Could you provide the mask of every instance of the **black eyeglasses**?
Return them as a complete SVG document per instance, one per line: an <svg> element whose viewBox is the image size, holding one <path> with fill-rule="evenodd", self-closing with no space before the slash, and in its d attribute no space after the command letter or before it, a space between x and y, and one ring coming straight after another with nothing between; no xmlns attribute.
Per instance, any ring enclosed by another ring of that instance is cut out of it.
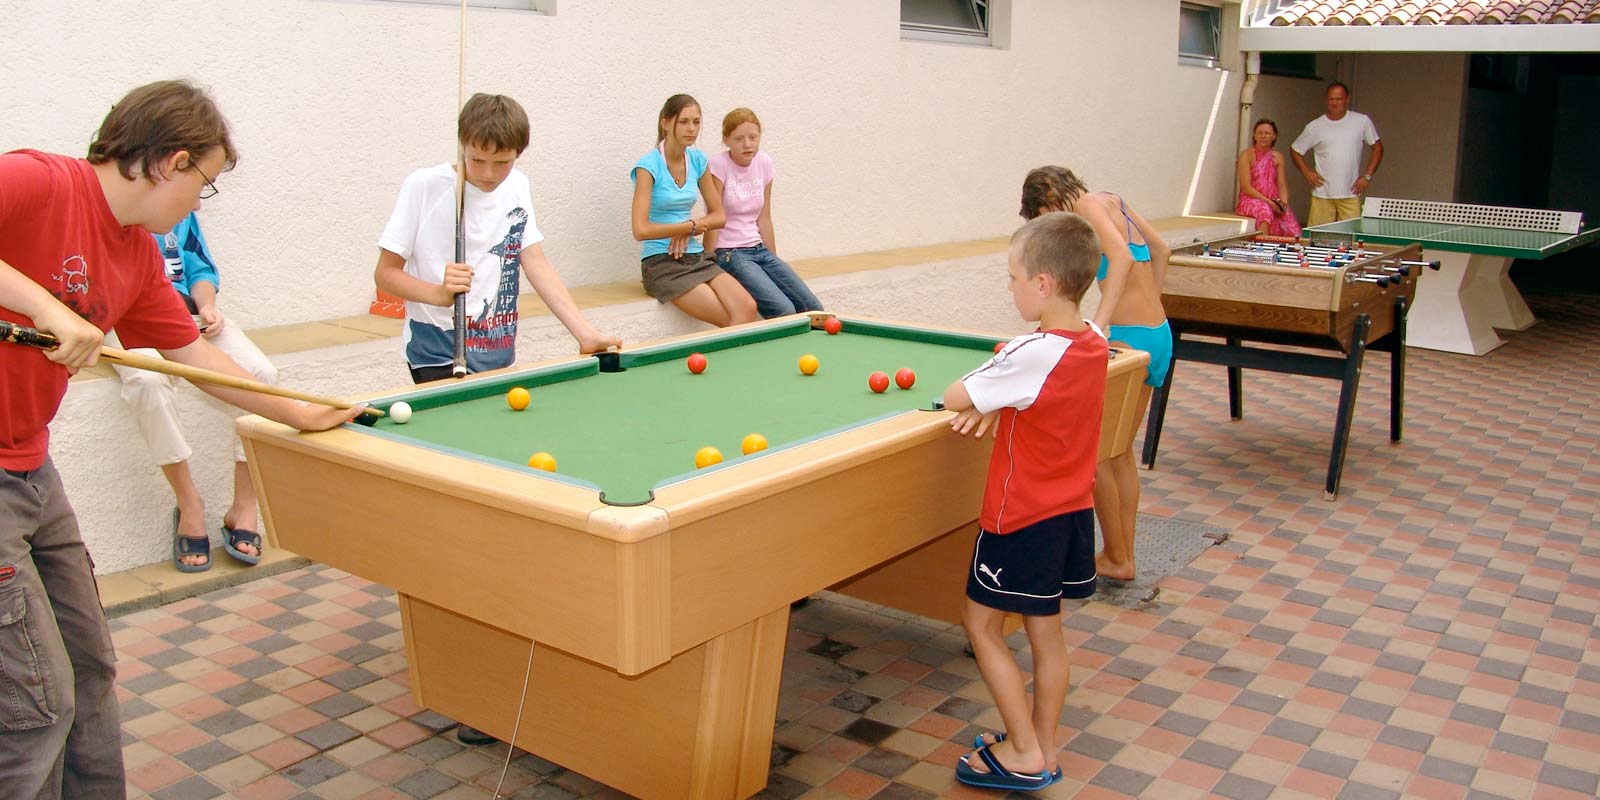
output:
<svg viewBox="0 0 1600 800"><path fill-rule="evenodd" d="M195 171L201 175L206 185L199 195L200 200L209 199L217 195L219 191L212 181L198 166L198 164L192 164Z"/></svg>

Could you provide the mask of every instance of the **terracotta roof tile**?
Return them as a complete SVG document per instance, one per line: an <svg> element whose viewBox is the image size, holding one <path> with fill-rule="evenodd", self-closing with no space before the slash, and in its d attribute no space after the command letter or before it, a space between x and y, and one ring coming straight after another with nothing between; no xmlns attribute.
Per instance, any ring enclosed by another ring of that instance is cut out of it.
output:
<svg viewBox="0 0 1600 800"><path fill-rule="evenodd" d="M1422 25L1505 24L1600 24L1600 0L1304 0L1284 6L1268 22L1274 26Z"/></svg>

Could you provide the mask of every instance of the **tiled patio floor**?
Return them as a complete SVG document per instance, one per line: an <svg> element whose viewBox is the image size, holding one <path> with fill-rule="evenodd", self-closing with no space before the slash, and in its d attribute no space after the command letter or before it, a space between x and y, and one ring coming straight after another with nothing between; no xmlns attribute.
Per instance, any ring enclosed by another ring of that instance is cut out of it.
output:
<svg viewBox="0 0 1600 800"><path fill-rule="evenodd" d="M1246 372L1246 420L1228 424L1222 369L1181 363L1159 463L1145 478L1144 512L1223 527L1232 537L1162 583L1154 600L1130 609L1093 601L1074 607L1066 621L1074 668L1061 762L1068 779L1039 794L1050 797L1594 798L1600 781L1600 593L1600 307L1594 297L1530 296L1542 322L1484 358L1412 351L1405 443L1387 443L1387 355L1370 360L1339 500L1324 503L1320 491L1338 386L1326 381ZM458 746L444 719L411 703L393 593L333 569L311 567L114 619L131 796L162 798L483 798L498 779L505 749ZM999 722L957 630L830 598L795 613L789 638L769 797L995 797L955 785L951 768L974 731ZM613 796L609 789L531 755L513 761L506 786L520 799Z"/></svg>

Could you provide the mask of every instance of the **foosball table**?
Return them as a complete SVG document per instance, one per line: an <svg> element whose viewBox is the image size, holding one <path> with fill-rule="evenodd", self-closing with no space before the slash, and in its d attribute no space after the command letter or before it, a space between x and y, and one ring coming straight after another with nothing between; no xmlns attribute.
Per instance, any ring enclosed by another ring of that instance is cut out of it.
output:
<svg viewBox="0 0 1600 800"><path fill-rule="evenodd" d="M1391 353L1390 439L1401 440L1404 398L1406 311L1413 299L1421 269L1438 265L1421 261L1419 246L1370 245L1359 241L1338 242L1270 237L1251 233L1179 248L1173 251L1161 298L1174 335L1174 365L1165 384L1154 391L1142 459L1144 468L1153 468L1179 359L1227 367L1230 415L1235 421L1243 418L1242 370L1253 369L1339 380L1341 385L1324 495L1329 501L1337 496L1365 352L1370 348ZM1324 355L1303 350L1333 351L1338 355ZM1222 342L1198 339L1194 336L1221 338Z"/></svg>

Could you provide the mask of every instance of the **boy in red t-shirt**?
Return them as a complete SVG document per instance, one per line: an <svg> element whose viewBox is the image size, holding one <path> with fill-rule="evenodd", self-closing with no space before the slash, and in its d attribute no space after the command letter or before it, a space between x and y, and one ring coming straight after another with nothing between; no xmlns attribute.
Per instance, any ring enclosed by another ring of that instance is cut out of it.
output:
<svg viewBox="0 0 1600 800"><path fill-rule="evenodd" d="M0 343L0 674L0 779L5 796L28 798L123 798L125 787L116 699L113 646L98 598L92 564L48 451L48 425L56 413L72 372L96 363L104 331L116 326L126 347L154 347L168 360L246 378L250 375L201 337L169 280L150 233L166 233L216 191L213 180L237 161L226 122L207 93L183 81L163 81L134 89L110 110L83 159L24 150L0 154L0 320L28 325L58 337L62 346L50 352ZM361 409L337 409L204 384L201 389L238 407L305 430L325 430L353 418Z"/></svg>
<svg viewBox="0 0 1600 800"><path fill-rule="evenodd" d="M958 412L951 423L957 433L983 436L998 418L963 618L982 675L1005 722L1005 732L978 736L977 752L963 756L957 766L957 779L972 786L1032 791L1061 780L1056 733L1068 686L1069 662L1062 630L1061 599L1090 597L1096 587L1093 488L1106 383L1108 345L1102 333L1082 317L1078 304L1095 275L1100 246L1092 226L1078 215L1062 212L1044 215L1025 224L1012 238L1008 259L1009 287L1023 320L1040 323L1037 331L1014 339L985 364L951 385L944 395L945 408ZM1034 697L1030 708L1021 671L1002 638L1005 613L1020 613L1034 656Z"/></svg>

